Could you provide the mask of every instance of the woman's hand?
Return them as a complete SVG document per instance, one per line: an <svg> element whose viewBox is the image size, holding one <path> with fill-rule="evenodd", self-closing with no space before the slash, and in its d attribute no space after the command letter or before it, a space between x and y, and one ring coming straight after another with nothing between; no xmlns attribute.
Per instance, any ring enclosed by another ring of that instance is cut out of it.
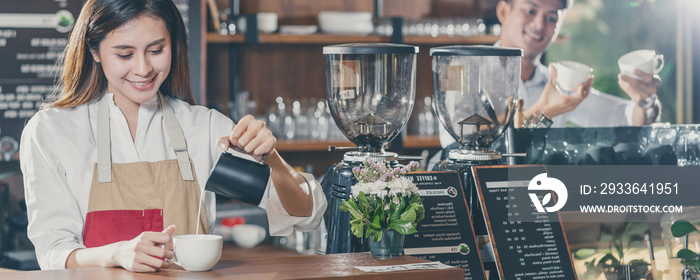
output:
<svg viewBox="0 0 700 280"><path fill-rule="evenodd" d="M162 232L144 232L132 240L124 241L117 243L114 259L118 265L130 271L137 272L154 272L158 271L162 268L168 268L170 263L163 259L170 259L174 257L172 235L175 230L175 226L171 225Z"/></svg>
<svg viewBox="0 0 700 280"><path fill-rule="evenodd" d="M225 151L229 148L237 149L253 156L256 160L261 161L263 156L269 154L274 150L276 143L276 139L270 130L266 127L264 122L256 119L250 115L245 115L236 125L229 136L220 138L217 145Z"/></svg>
<svg viewBox="0 0 700 280"><path fill-rule="evenodd" d="M266 127L264 122L257 120L251 115L245 115L235 126L229 136L222 137L217 141L219 147L225 151L231 148L249 154L258 161L262 161L262 157L265 156L265 163L269 165L271 169L270 177L277 192L283 206L290 215L304 217L310 216L313 210L313 199L310 191L310 187L302 175L300 174L285 161L275 149L276 139L270 130Z"/></svg>

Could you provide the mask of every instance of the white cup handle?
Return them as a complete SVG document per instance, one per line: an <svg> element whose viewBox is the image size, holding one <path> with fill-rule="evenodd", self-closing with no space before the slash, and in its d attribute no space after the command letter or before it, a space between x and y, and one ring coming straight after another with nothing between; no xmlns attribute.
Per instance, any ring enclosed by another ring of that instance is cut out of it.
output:
<svg viewBox="0 0 700 280"><path fill-rule="evenodd" d="M662 54L658 54L654 56L655 66L656 64L656 66L653 72L655 73L653 74L657 74L663 69L664 63L664 57Z"/></svg>

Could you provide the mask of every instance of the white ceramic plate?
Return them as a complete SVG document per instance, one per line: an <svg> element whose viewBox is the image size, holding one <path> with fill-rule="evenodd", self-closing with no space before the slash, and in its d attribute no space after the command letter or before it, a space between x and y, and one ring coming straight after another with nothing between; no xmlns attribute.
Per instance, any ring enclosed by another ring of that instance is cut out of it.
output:
<svg viewBox="0 0 700 280"><path fill-rule="evenodd" d="M317 32L318 28L316 25L283 25L279 27L279 32L284 34L303 35L308 35Z"/></svg>

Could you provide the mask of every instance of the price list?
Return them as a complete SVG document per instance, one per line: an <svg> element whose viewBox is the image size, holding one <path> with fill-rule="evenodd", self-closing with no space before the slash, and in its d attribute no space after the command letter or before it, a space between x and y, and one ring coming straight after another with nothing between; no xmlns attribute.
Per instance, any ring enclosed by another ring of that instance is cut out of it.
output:
<svg viewBox="0 0 700 280"><path fill-rule="evenodd" d="M461 186L459 172L425 172L407 174L407 178L411 179L417 186L425 208L425 218L417 224L417 233L406 236L404 248L405 254L462 268L465 270L465 280L481 280L486 279L484 269L480 257L464 193Z"/></svg>
<svg viewBox="0 0 700 280"><path fill-rule="evenodd" d="M534 205L529 193L535 193L540 202L547 193L537 193L528 190L529 181L538 174L547 172L542 166L515 167L504 167L475 168L475 178L486 221L494 248L497 268L501 279L576 279L575 273L561 222L558 213L539 212ZM520 168L516 173L511 171L515 168Z"/></svg>
<svg viewBox="0 0 700 280"><path fill-rule="evenodd" d="M0 7L0 61L2 65L0 69L0 161L18 160L18 141L26 119L32 116L41 105L45 97L55 91L54 80L60 68L56 63L67 43L69 32L74 24L80 9L80 0L56 0L52 1L38 0L26 0L24 1L8 1Z"/></svg>

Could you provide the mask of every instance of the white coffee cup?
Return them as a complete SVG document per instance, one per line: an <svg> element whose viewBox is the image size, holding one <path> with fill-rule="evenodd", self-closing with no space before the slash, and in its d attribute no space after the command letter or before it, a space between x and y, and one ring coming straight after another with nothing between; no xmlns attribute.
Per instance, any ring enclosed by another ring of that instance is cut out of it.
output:
<svg viewBox="0 0 700 280"><path fill-rule="evenodd" d="M578 86L583 83L587 81L590 77L592 72L592 68L584 64L578 62L570 61L561 61L553 64L557 71L557 83L561 89L568 91L575 91Z"/></svg>
<svg viewBox="0 0 700 280"><path fill-rule="evenodd" d="M173 237L173 243L175 258L172 262L188 271L206 271L212 268L217 263L221 256L222 251L223 239L221 235L207 234L190 234L188 235L179 235Z"/></svg>
<svg viewBox="0 0 700 280"><path fill-rule="evenodd" d="M266 230L262 227L258 225L251 224L235 225L231 231L232 238L237 245L244 248L250 248L254 247L264 240L266 236Z"/></svg>
<svg viewBox="0 0 700 280"><path fill-rule="evenodd" d="M271 33L277 31L277 25L278 17L276 13L266 12L264 13L259 13L255 16L257 16L258 31L266 33ZM246 17L240 17L238 20L238 24L237 28L242 32L246 32Z"/></svg>
<svg viewBox="0 0 700 280"><path fill-rule="evenodd" d="M618 63L621 73L639 80L644 80L633 73L636 68L648 74L658 74L664 66L664 55L658 54L653 50L638 50L627 53L619 58Z"/></svg>

